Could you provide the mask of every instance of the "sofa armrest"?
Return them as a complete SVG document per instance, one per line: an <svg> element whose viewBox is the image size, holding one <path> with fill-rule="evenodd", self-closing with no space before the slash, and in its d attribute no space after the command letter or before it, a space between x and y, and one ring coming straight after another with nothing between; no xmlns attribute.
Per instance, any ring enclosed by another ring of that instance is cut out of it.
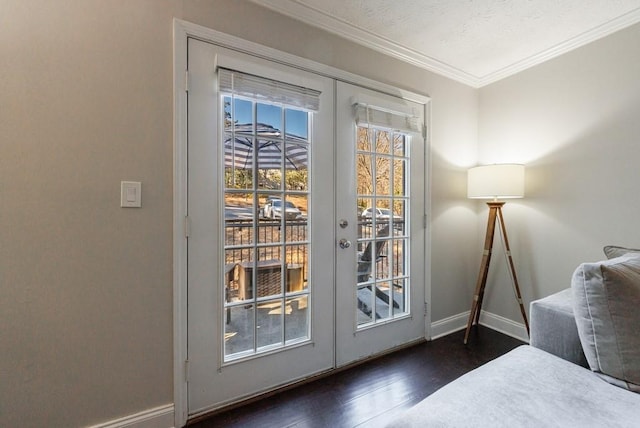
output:
<svg viewBox="0 0 640 428"><path fill-rule="evenodd" d="M584 367L589 367L581 345L573 312L572 292L569 288L544 298L530 302L530 309L530 345L543 350L569 361Z"/></svg>

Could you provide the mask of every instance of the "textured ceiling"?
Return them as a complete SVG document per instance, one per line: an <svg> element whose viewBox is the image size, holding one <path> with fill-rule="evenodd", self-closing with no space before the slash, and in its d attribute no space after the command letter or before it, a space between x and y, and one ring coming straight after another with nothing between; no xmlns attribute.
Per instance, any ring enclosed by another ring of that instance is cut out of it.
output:
<svg viewBox="0 0 640 428"><path fill-rule="evenodd" d="M614 32L640 21L640 0L251 0L256 3L297 19L322 28L408 62L476 87L493 82Z"/></svg>

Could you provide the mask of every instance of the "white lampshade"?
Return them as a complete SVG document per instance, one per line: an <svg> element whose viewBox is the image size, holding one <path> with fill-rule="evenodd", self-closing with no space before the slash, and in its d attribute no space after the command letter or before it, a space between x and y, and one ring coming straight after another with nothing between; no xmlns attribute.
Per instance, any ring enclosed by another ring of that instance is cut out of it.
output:
<svg viewBox="0 0 640 428"><path fill-rule="evenodd" d="M467 188L468 198L490 199L520 198L524 197L524 165L518 164L494 164L492 165L480 166L472 168L468 170L468 186Z"/></svg>

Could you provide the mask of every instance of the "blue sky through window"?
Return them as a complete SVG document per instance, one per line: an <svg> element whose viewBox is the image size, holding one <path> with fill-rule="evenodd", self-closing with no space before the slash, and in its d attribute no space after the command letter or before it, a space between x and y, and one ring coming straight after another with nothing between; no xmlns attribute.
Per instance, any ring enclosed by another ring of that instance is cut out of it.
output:
<svg viewBox="0 0 640 428"><path fill-rule="evenodd" d="M291 134L302 137L306 139L308 136L308 113L301 110L287 109L285 110L286 132L287 134Z"/></svg>
<svg viewBox="0 0 640 428"><path fill-rule="evenodd" d="M308 138L308 112L301 110L285 108L285 130L286 134L290 134L304 138ZM260 103L257 103L257 122L266 124L282 131L282 108L276 105ZM235 98L233 107L234 111L233 119L239 124L253 124L253 112L252 101ZM225 97L225 113L231 115L231 97Z"/></svg>

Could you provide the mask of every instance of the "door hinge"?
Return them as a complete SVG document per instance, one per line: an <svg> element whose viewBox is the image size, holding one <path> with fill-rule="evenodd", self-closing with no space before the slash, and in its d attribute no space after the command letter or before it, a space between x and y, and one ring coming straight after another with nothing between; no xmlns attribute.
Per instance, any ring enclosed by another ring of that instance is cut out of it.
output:
<svg viewBox="0 0 640 428"><path fill-rule="evenodd" d="M428 226L428 218L427 214L424 214L423 219L423 227L425 230Z"/></svg>
<svg viewBox="0 0 640 428"><path fill-rule="evenodd" d="M188 92L189 90L189 74L188 70L185 70L185 83L184 81L185 88L185 92Z"/></svg>
<svg viewBox="0 0 640 428"><path fill-rule="evenodd" d="M185 238L188 238L190 235L190 221L189 216L185 216L184 221L184 232Z"/></svg>
<svg viewBox="0 0 640 428"><path fill-rule="evenodd" d="M426 302L424 302L424 314L423 314L425 318L427 317L428 305L428 303Z"/></svg>
<svg viewBox="0 0 640 428"><path fill-rule="evenodd" d="M426 140L427 136L427 128L426 124L423 124L422 129L422 138Z"/></svg>
<svg viewBox="0 0 640 428"><path fill-rule="evenodd" d="M189 361L188 359L184 361L184 376L185 382L189 382Z"/></svg>

